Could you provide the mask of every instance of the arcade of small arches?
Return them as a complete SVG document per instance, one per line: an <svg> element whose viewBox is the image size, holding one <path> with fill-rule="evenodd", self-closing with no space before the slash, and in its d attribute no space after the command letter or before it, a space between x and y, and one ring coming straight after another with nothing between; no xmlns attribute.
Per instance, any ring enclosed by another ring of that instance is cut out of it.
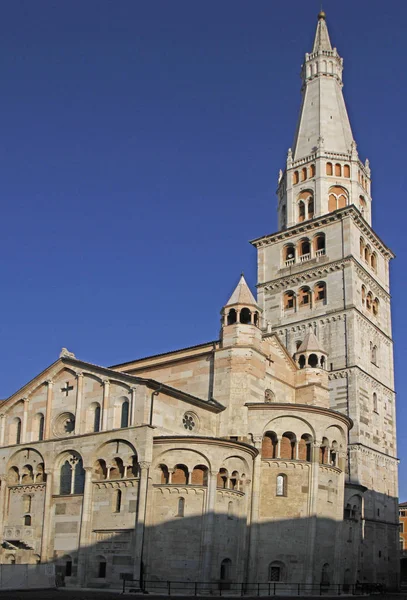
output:
<svg viewBox="0 0 407 600"><path fill-rule="evenodd" d="M367 290L365 285L362 285L361 290L362 305L368 310L372 312L374 316L378 316L379 312L379 299L373 296L372 292Z"/></svg>
<svg viewBox="0 0 407 600"><path fill-rule="evenodd" d="M308 286L302 286L296 294L292 289L283 293L283 308L284 312L289 311L295 312L297 309L317 307L322 304L326 304L327 298L327 287L325 281L319 281L312 288Z"/></svg>
<svg viewBox="0 0 407 600"><path fill-rule="evenodd" d="M364 176L360 170L358 170L358 181L361 186L367 191L368 191L368 179Z"/></svg>
<svg viewBox="0 0 407 600"><path fill-rule="evenodd" d="M326 239L325 234L321 232L316 235L311 239L306 237L302 238L295 243L288 243L283 247L282 256L283 263L285 267L293 265L297 262L302 263L310 260L313 258L317 258L326 254Z"/></svg>
<svg viewBox="0 0 407 600"><path fill-rule="evenodd" d="M207 466L201 464L194 466L191 471L185 464L177 464L170 469L165 463L159 463L158 468L157 484L164 485L207 486L209 471ZM246 475L235 470L231 472L222 466L217 473L217 488L244 492L246 479Z"/></svg>
<svg viewBox="0 0 407 600"><path fill-rule="evenodd" d="M351 174L350 169L350 165L346 164L342 166L339 162L334 164L331 162L327 162L326 165L326 175L331 176L339 177L350 178Z"/></svg>
<svg viewBox="0 0 407 600"><path fill-rule="evenodd" d="M321 443L316 446L313 438L311 434L307 433L298 436L294 433L289 431L284 433L279 437L274 431L267 431L263 437L261 451L261 455L262 459L281 459L303 461L308 462L317 461L322 464L338 467L340 460L339 455L342 450L342 445L335 440L329 441L327 437L323 437Z"/></svg>
<svg viewBox="0 0 407 600"><path fill-rule="evenodd" d="M371 249L370 245L366 242L362 236L360 239L360 256L369 267L375 272L377 272L377 253Z"/></svg>
<svg viewBox="0 0 407 600"><path fill-rule="evenodd" d="M316 169L315 171L315 166L316 165L312 164L307 168L306 166L301 169L302 170L297 170L293 172L293 184L295 185L299 183L315 177Z"/></svg>
<svg viewBox="0 0 407 600"><path fill-rule="evenodd" d="M308 355L302 354L299 355L297 360L299 368L302 369L309 367L310 368L315 368L326 369L326 360L323 354L319 356L313 352Z"/></svg>
<svg viewBox="0 0 407 600"><path fill-rule="evenodd" d="M309 219L312 219L314 215L314 196L312 190L303 190L299 195L297 200L298 208L298 221L302 222Z"/></svg>
<svg viewBox="0 0 407 600"><path fill-rule="evenodd" d="M349 197L347 190L341 186L337 185L333 186L329 189L328 198L328 212L332 212L338 209L346 207L348 205Z"/></svg>
<svg viewBox="0 0 407 600"><path fill-rule="evenodd" d="M258 310L252 310L246 307L241 308L232 308L227 312L225 311L223 318L223 325L225 326L234 324L238 323L243 324L249 324L259 326L259 314Z"/></svg>

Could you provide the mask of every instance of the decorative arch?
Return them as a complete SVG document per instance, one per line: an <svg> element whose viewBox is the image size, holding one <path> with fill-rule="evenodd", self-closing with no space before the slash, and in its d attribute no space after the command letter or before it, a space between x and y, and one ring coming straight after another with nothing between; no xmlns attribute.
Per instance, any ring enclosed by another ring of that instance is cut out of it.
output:
<svg viewBox="0 0 407 600"><path fill-rule="evenodd" d="M291 290L284 292L283 297L283 304L284 310L295 310L296 306L296 298L295 293Z"/></svg>
<svg viewBox="0 0 407 600"><path fill-rule="evenodd" d="M340 186L333 186L329 189L328 206L328 211L332 212L340 208L344 208L348 203L348 192L344 187Z"/></svg>

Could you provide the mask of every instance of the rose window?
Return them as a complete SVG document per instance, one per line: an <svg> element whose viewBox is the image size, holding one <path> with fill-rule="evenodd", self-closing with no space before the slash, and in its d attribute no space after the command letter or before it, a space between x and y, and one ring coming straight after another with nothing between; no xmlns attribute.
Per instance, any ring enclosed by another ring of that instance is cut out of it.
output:
<svg viewBox="0 0 407 600"><path fill-rule="evenodd" d="M183 422L184 428L190 431L192 431L195 427L196 425L195 420L193 415L186 413L183 418Z"/></svg>

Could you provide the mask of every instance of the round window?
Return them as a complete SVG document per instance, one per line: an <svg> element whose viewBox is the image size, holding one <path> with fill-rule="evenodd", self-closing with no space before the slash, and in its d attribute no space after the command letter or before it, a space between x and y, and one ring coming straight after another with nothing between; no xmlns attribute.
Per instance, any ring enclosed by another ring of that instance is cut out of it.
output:
<svg viewBox="0 0 407 600"><path fill-rule="evenodd" d="M182 422L184 427L187 431L196 431L198 427L198 420L197 416L193 413L188 412L184 414Z"/></svg>
<svg viewBox="0 0 407 600"><path fill-rule="evenodd" d="M59 415L56 419L54 425L54 434L58 437L62 437L70 435L74 433L75 425L75 416L71 413L67 412Z"/></svg>

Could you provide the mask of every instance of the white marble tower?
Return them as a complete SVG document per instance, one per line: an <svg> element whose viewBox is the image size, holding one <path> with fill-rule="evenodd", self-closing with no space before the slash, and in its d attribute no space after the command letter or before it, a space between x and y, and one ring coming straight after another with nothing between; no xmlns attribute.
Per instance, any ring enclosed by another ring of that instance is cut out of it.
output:
<svg viewBox="0 0 407 600"><path fill-rule="evenodd" d="M329 372L331 408L348 415L354 423L349 435L349 450L345 504L344 534L348 552L344 552L344 562L349 561L349 577L363 581L386 581L397 577L398 563L397 470L395 404L389 280L389 262L393 255L371 227L371 173L368 159L363 164L358 155L342 92L343 60L330 42L325 12L318 14L318 23L312 52L306 54L302 70L302 103L293 145L288 151L285 170L280 172L277 191L279 232L252 241L258 252L258 304L262 312L265 336L276 332L293 357L310 330L316 335L327 353L327 368ZM362 518L355 523L351 510L355 497L362 503Z"/></svg>

